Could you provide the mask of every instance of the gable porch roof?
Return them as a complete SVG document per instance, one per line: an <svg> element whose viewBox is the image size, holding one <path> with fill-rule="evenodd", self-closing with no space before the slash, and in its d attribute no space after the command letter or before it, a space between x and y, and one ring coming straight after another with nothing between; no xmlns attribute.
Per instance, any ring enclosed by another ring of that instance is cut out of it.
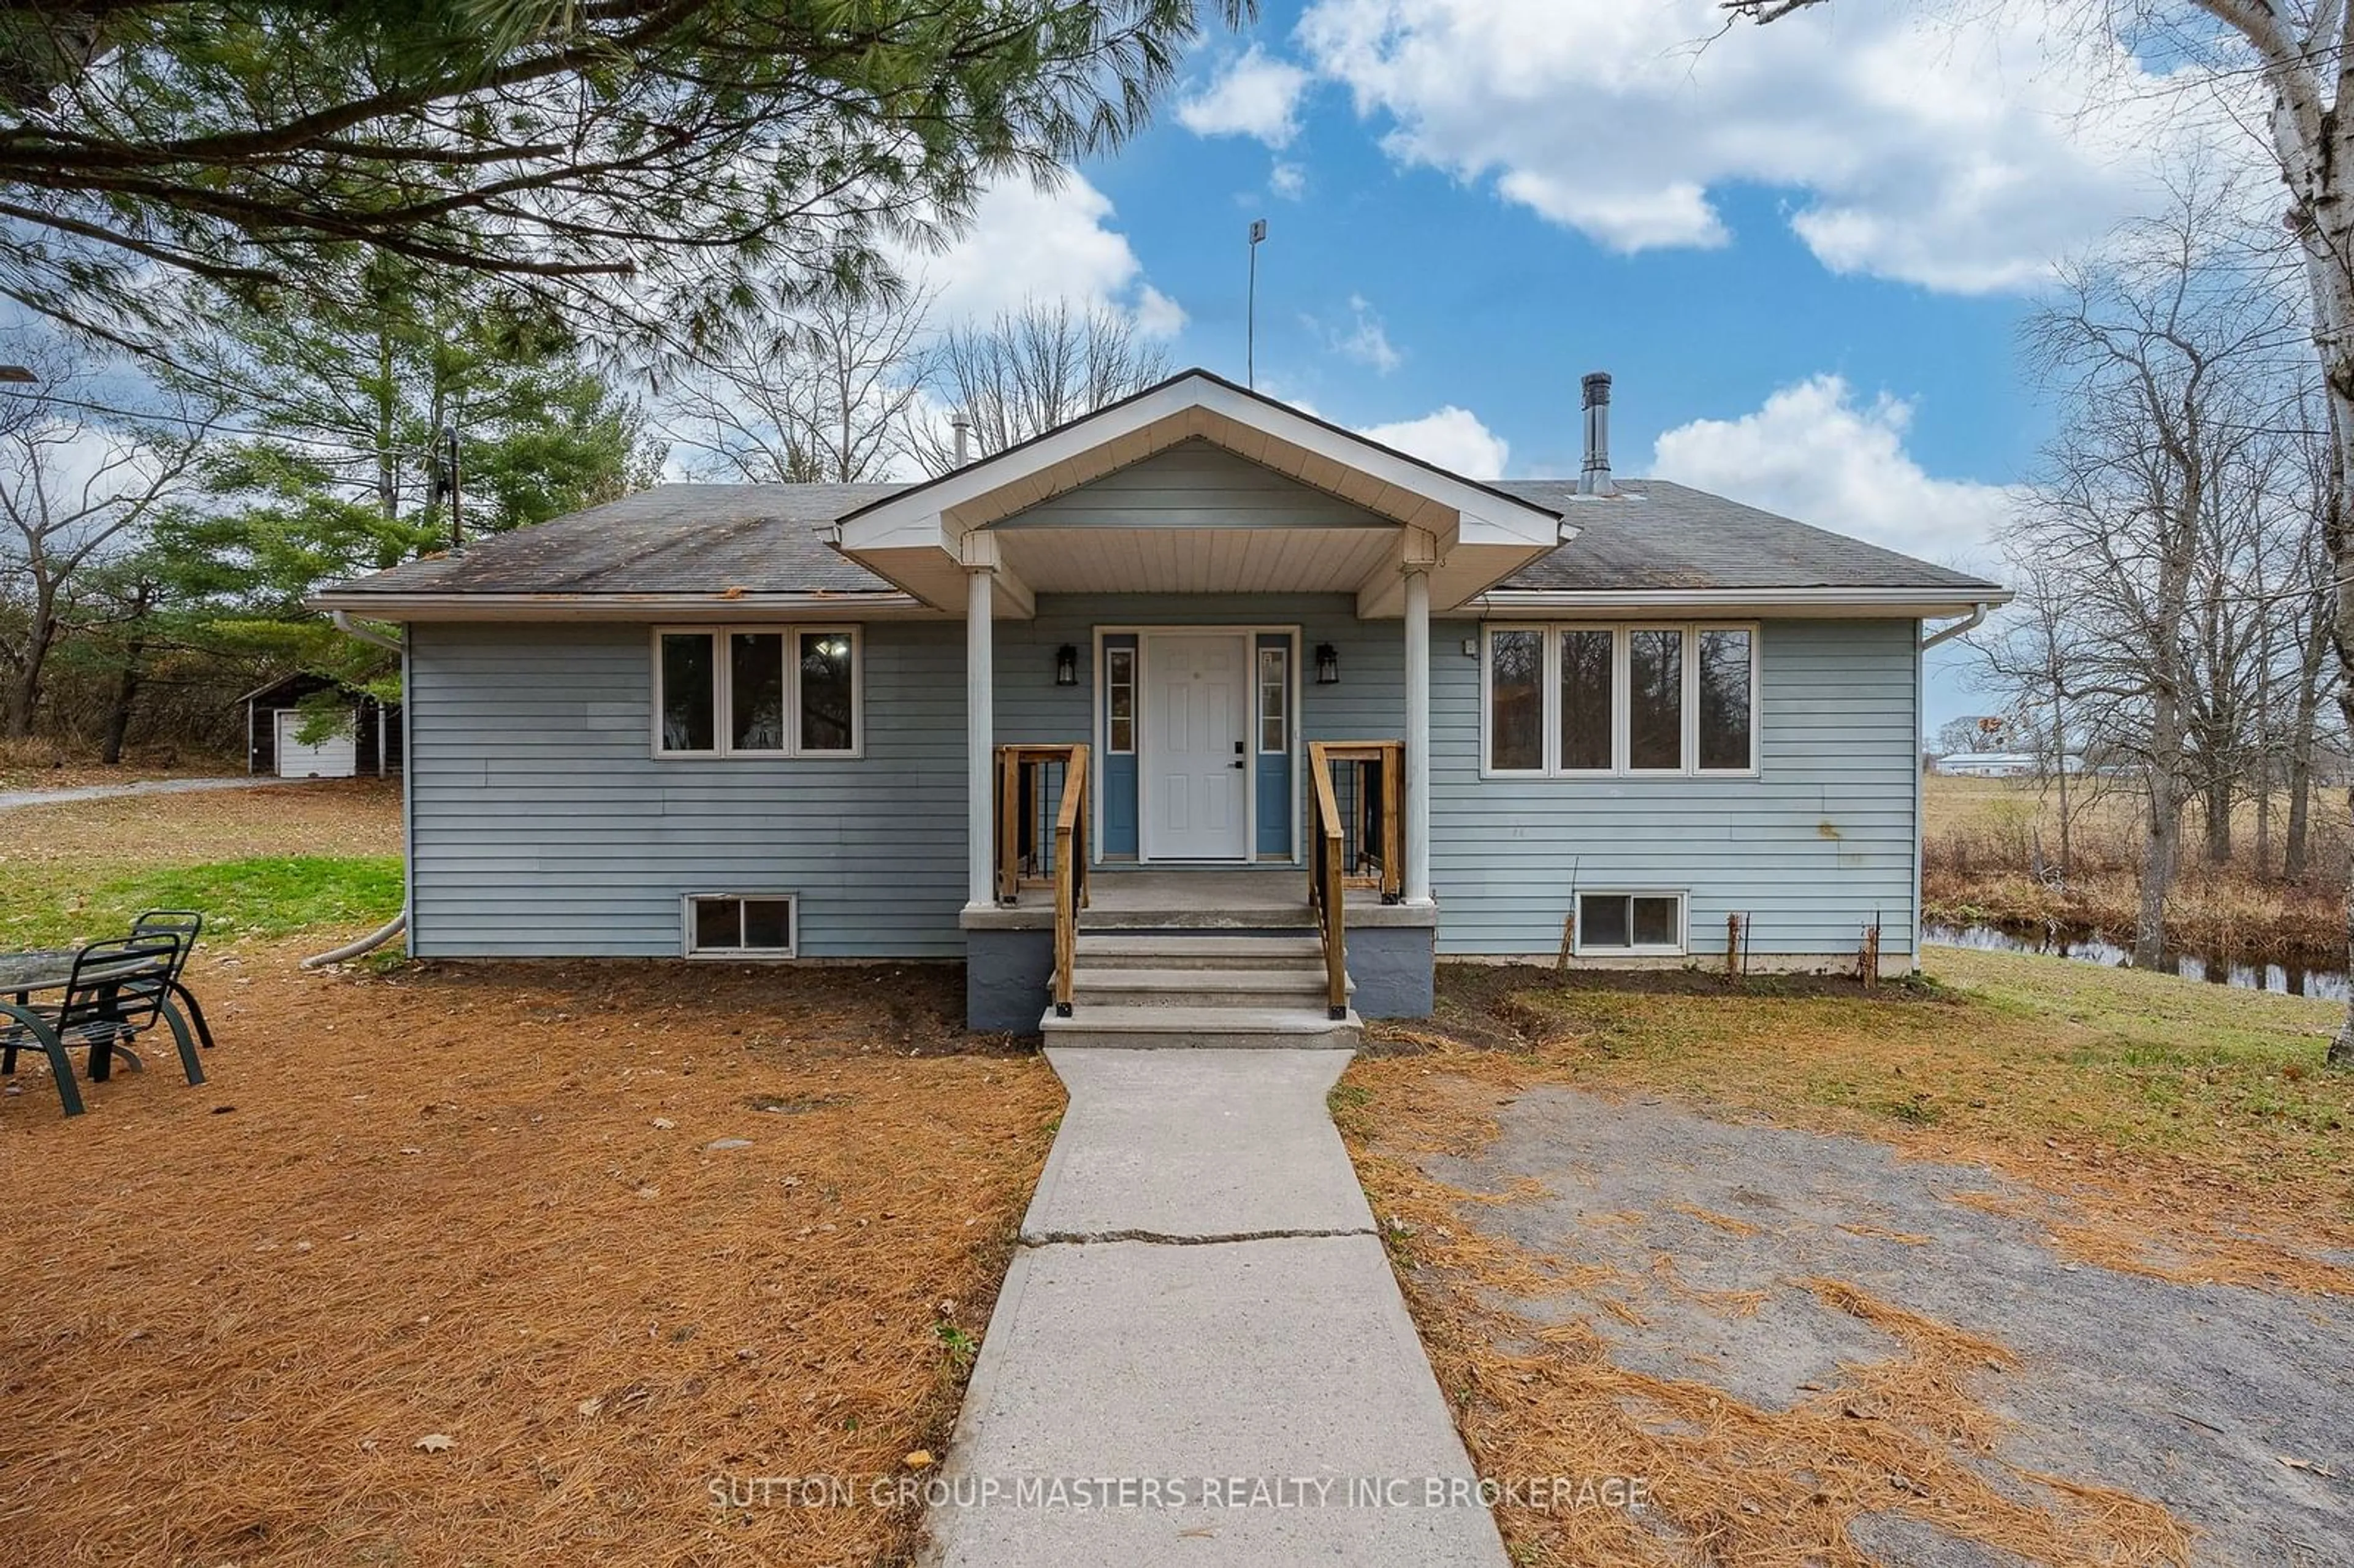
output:
<svg viewBox="0 0 2354 1568"><path fill-rule="evenodd" d="M998 615L1029 616L1037 593L1100 585L1108 570L1120 570L1122 591L1352 591L1368 618L1403 613L1406 569L1427 570L1434 605L1453 609L1573 537L1558 510L1447 471L1199 369L1188 371L1049 432L847 513L837 524L837 546L844 556L918 600L954 614L963 607L967 570L993 571ZM1037 507L1186 442L1204 442L1349 504L1361 526L1234 529L1213 506L1174 529L1161 552L1138 552L1113 529L1032 525ZM1304 547L1298 532L1321 533Z"/></svg>

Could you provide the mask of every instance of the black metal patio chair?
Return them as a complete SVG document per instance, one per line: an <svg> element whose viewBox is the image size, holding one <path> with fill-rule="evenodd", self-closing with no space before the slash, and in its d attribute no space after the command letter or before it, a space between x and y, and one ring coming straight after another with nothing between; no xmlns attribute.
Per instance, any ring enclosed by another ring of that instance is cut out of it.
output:
<svg viewBox="0 0 2354 1568"><path fill-rule="evenodd" d="M19 1050L38 1049L47 1056L67 1116L83 1113L69 1052L76 1045L88 1047L88 1073L93 1082L108 1082L118 1050L136 1070L142 1064L128 1049L131 1041L160 1022L170 1027L188 1084L205 1082L193 1038L171 998L170 980L181 947L176 936L167 935L95 941L77 953L62 1001L54 1006L0 1003L0 1073L13 1073Z"/></svg>
<svg viewBox="0 0 2354 1568"><path fill-rule="evenodd" d="M166 933L179 938L180 946L168 988L193 1025L203 1049L212 1050L215 1044L197 998L184 981L184 972L203 926L204 916L200 911L160 909L144 912L134 920L131 933L134 938Z"/></svg>

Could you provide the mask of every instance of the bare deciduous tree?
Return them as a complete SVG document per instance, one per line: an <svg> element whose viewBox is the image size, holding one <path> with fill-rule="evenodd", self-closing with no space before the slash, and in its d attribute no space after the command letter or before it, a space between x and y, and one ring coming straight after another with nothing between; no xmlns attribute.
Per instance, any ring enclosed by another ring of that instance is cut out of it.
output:
<svg viewBox="0 0 2354 1568"><path fill-rule="evenodd" d="M781 330L758 335L737 333L700 374L684 381L670 398L663 429L690 471L710 478L762 482L860 482L890 478L913 450L912 417L924 376L925 299L857 301L836 295L820 298Z"/></svg>
<svg viewBox="0 0 2354 1568"><path fill-rule="evenodd" d="M186 403L164 410L153 422L101 414L102 377L91 360L59 345L19 339L0 342L0 359L22 360L37 372L34 385L0 395L0 662L10 678L0 701L0 735L21 739L32 733L48 661L86 571L130 544L133 535L187 483L211 416Z"/></svg>
<svg viewBox="0 0 2354 1568"><path fill-rule="evenodd" d="M1131 316L1106 305L1075 310L1067 302L1031 302L1018 312L1002 313L986 324L953 328L942 336L934 356L929 382L935 399L968 419L980 455L999 451L1150 387L1170 373L1166 354L1145 338ZM956 463L954 441L949 429L934 425L917 429L917 454L929 472L945 472Z"/></svg>
<svg viewBox="0 0 2354 1568"><path fill-rule="evenodd" d="M2251 568L2264 546L2264 485L2280 446L2274 427L2286 356L2299 327L2285 295L2219 249L2221 192L2191 185L2166 217L2134 226L2105 261L2068 270L2060 295L2030 323L2029 351L2062 403L2061 431L2008 543L2031 590L2044 598L2048 638L2017 664L2069 701L2108 751L2132 758L2142 775L2145 806L2136 962L2159 963L2186 803L2205 795L2211 840L2227 849L2234 775L2247 708L2245 658L2266 603ZM2038 666L2063 659L2069 669L2055 682Z"/></svg>

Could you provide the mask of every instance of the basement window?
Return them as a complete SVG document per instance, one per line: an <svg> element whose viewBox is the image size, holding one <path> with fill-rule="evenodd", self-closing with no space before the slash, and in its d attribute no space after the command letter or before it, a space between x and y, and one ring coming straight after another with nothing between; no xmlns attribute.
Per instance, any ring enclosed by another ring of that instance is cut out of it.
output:
<svg viewBox="0 0 2354 1568"><path fill-rule="evenodd" d="M1581 956L1681 956L1685 950L1685 899L1680 892L1592 892L1579 894L1575 951Z"/></svg>
<svg viewBox="0 0 2354 1568"><path fill-rule="evenodd" d="M790 895L703 894L687 895L684 901L685 951L690 958L794 958L797 943L797 899Z"/></svg>

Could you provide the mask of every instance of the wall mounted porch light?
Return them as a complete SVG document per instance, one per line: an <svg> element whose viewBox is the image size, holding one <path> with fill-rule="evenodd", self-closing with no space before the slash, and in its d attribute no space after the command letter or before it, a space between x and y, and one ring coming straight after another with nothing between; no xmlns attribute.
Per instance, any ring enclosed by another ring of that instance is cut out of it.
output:
<svg viewBox="0 0 2354 1568"><path fill-rule="evenodd" d="M1337 650L1331 643L1319 643L1315 651L1316 682L1320 686L1338 683L1340 679Z"/></svg>
<svg viewBox="0 0 2354 1568"><path fill-rule="evenodd" d="M1075 645L1066 643L1058 648L1055 658L1055 684L1060 687L1075 686L1077 683L1077 650Z"/></svg>

